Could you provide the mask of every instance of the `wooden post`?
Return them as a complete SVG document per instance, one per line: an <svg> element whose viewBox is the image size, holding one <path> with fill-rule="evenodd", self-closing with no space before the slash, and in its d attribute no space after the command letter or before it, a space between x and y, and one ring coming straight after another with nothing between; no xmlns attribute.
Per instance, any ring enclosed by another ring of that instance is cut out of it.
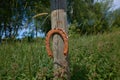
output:
<svg viewBox="0 0 120 80"><path fill-rule="evenodd" d="M59 35L55 34L53 37L53 49L54 65L54 80L70 80L70 74L68 60L68 54L66 57L63 53L64 43L62 39ZM52 29L56 28L60 28L64 30L66 33L67 35L68 31L67 22L66 5L66 0L51 0L51 19Z"/></svg>

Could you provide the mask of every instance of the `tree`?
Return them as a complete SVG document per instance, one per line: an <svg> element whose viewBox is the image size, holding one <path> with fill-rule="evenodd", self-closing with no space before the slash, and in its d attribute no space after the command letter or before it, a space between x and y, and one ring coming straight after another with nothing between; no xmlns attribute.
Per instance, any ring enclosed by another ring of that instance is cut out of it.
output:
<svg viewBox="0 0 120 80"><path fill-rule="evenodd" d="M45 35L51 28L50 15L50 0L46 1L42 0L41 1L35 2L35 9L33 10L34 14L44 13L48 13L48 15L46 16L39 16L34 20L36 20L36 24L38 24L39 26L36 25L37 29L41 29L43 33L44 31Z"/></svg>
<svg viewBox="0 0 120 80"><path fill-rule="evenodd" d="M0 27L3 28L4 34L5 32L5 37L9 37L9 38L13 36L17 36L18 32L19 29L22 28L26 27L25 25L24 27L24 23L29 24L27 25L31 24L32 22L32 17L36 14L40 13L41 12L46 12L50 13L47 11L51 10L49 9L50 3L50 1L38 0L33 1L29 0L2 0L0 4L0 19L1 17L0 23ZM43 26L39 28L43 31L46 32L50 29L50 26L47 25L49 25L50 25L50 19L48 19L47 23L46 21L47 28L43 27ZM36 19L39 20L41 24L41 21L42 23L44 17ZM26 26L28 27L30 26Z"/></svg>
<svg viewBox="0 0 120 80"><path fill-rule="evenodd" d="M107 31L107 29L109 25L107 19L108 13L110 9L112 4L112 0L106 0L99 2L94 2L94 0L78 0L72 1L68 0L72 3L69 3L69 8L68 13L70 17L71 23L76 22L77 22L77 26L76 29L80 29L78 30L82 33L88 33L86 34L93 33L104 32L106 29Z"/></svg>
<svg viewBox="0 0 120 80"><path fill-rule="evenodd" d="M120 8L118 9L113 12L114 16L115 20L114 18L113 26L118 27L120 27Z"/></svg>
<svg viewBox="0 0 120 80"><path fill-rule="evenodd" d="M1 1L0 5L1 9L0 7L1 11L0 9L1 16L0 17L1 19L0 24L3 28L5 35L5 37L10 37L14 34L11 32L15 30L12 30L17 28L15 27L22 24L23 14L23 13L22 9L23 11L22 7L23 9L22 5L23 6L19 0L3 0L5 1Z"/></svg>

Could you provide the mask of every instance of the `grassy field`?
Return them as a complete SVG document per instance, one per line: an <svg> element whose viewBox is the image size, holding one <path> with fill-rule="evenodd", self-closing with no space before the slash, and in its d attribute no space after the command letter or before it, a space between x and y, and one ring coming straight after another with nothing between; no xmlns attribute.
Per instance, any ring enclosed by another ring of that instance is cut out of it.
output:
<svg viewBox="0 0 120 80"><path fill-rule="evenodd" d="M71 80L120 80L120 31L118 30L110 33L106 33L102 34L85 36L85 35L80 37L77 35L71 35L69 39L69 46L70 64L71 76ZM52 71L53 67L52 59L48 57L46 51L45 47L45 43L44 39L38 39L33 42L29 43L27 41L6 43L0 45L0 80L49 80L51 79L52 80L53 74L52 76L53 70Z"/></svg>

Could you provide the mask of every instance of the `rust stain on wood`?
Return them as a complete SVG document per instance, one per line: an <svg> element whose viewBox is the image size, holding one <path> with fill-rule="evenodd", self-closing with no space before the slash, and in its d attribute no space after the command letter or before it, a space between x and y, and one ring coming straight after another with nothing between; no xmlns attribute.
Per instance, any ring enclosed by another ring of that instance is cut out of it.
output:
<svg viewBox="0 0 120 80"><path fill-rule="evenodd" d="M60 20L58 20L57 23L59 25L64 23Z"/></svg>

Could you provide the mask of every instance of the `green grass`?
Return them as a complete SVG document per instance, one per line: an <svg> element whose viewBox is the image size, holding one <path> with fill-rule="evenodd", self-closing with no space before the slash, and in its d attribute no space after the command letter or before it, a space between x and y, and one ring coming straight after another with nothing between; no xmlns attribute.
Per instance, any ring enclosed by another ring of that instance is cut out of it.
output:
<svg viewBox="0 0 120 80"><path fill-rule="evenodd" d="M70 46L70 54L72 73L72 80L80 80L78 79L85 80L119 80L120 78L120 67L119 69L120 63L120 32L118 31L119 32L114 32L107 34L92 36L83 36L79 38L77 37L74 38L74 40L70 39L70 45L74 45L75 46Z"/></svg>
<svg viewBox="0 0 120 80"><path fill-rule="evenodd" d="M85 36L85 35L80 37L77 35L72 35L69 39L69 46L70 64L71 76L71 80L120 80L120 67L119 69L120 63L120 34L119 30L110 33L106 33L102 34ZM52 79L53 75L52 76L53 70L53 62L51 58L49 58L46 52L44 39L39 39L31 43L25 42L27 41L17 42L5 43L0 45L0 80L48 80Z"/></svg>

